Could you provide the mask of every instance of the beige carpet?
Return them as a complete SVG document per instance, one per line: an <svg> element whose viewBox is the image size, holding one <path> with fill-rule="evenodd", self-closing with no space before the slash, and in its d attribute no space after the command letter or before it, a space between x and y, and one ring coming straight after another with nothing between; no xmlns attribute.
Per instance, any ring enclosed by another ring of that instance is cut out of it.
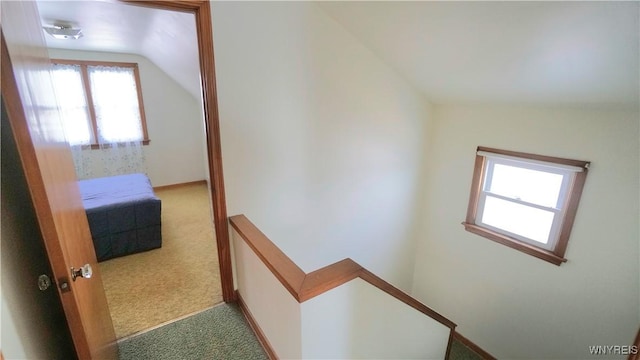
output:
<svg viewBox="0 0 640 360"><path fill-rule="evenodd" d="M100 268L116 334L120 338L151 328L163 323L210 307L222 301L218 262L208 190L206 184L198 184L156 191L156 195L162 200L162 227L163 243L161 248L110 260L100 263Z"/></svg>

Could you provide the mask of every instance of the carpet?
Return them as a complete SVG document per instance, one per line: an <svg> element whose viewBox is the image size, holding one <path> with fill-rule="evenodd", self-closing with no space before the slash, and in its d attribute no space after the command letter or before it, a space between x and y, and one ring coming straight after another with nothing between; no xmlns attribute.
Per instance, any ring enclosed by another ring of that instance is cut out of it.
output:
<svg viewBox="0 0 640 360"><path fill-rule="evenodd" d="M197 314L144 333L119 341L119 360L140 360L145 359L166 360L217 359L233 360L238 359L251 359L260 360L268 358L237 305L233 304L221 304Z"/></svg>
<svg viewBox="0 0 640 360"><path fill-rule="evenodd" d="M449 360L483 360L483 358L477 354L472 350L460 342L455 339L452 341L452 345Z"/></svg>
<svg viewBox="0 0 640 360"><path fill-rule="evenodd" d="M110 260L99 263L105 290L117 338L121 338L153 327L171 320L208 308L222 301L217 251L214 235L208 188L206 184L194 184L156 191L156 195L162 200L162 227L163 243L161 248Z"/></svg>

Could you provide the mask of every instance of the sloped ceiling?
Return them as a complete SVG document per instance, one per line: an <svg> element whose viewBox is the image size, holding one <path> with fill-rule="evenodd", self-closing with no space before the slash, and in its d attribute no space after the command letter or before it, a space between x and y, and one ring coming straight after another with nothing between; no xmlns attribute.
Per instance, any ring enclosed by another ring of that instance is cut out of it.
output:
<svg viewBox="0 0 640 360"><path fill-rule="evenodd" d="M639 67L640 2L531 2L321 2L319 6L419 89L434 103L461 102L547 104L605 104L638 106L640 81Z"/></svg>
<svg viewBox="0 0 640 360"><path fill-rule="evenodd" d="M503 103L558 105L605 105L638 107L640 102L640 2L531 2L318 2L318 6L405 78L434 103ZM194 17L190 14L148 9L107 1L38 1L44 26L59 20L66 20L82 27L85 37L75 41L62 41L46 36L49 47L132 53L141 55L152 61L196 97L200 97L199 70Z"/></svg>
<svg viewBox="0 0 640 360"><path fill-rule="evenodd" d="M47 26L59 23L65 23L82 28L84 36L77 40L58 40L46 34L47 46L52 48L137 54L147 58L171 77L197 99L201 97L198 51L194 15L188 13L159 10L108 1L38 1L38 7L43 26Z"/></svg>

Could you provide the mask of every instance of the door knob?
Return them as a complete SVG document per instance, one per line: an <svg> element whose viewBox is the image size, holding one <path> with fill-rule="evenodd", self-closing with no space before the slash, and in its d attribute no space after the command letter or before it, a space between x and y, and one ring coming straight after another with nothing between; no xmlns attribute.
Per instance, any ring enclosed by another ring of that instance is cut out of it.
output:
<svg viewBox="0 0 640 360"><path fill-rule="evenodd" d="M90 264L85 264L85 265L79 268L80 269L76 269L73 267L71 268L72 278L73 281L75 281L77 277L81 277L87 279L91 278L93 273Z"/></svg>

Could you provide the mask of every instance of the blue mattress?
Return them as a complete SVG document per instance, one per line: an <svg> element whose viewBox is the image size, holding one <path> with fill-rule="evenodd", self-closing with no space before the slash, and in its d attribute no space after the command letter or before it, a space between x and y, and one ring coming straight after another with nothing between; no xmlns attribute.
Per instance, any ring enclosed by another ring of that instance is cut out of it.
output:
<svg viewBox="0 0 640 360"><path fill-rule="evenodd" d="M155 196L150 180L145 174L130 174L79 181L80 191L87 216L98 261L102 261L117 257L161 247L162 243L161 224L161 200Z"/></svg>

